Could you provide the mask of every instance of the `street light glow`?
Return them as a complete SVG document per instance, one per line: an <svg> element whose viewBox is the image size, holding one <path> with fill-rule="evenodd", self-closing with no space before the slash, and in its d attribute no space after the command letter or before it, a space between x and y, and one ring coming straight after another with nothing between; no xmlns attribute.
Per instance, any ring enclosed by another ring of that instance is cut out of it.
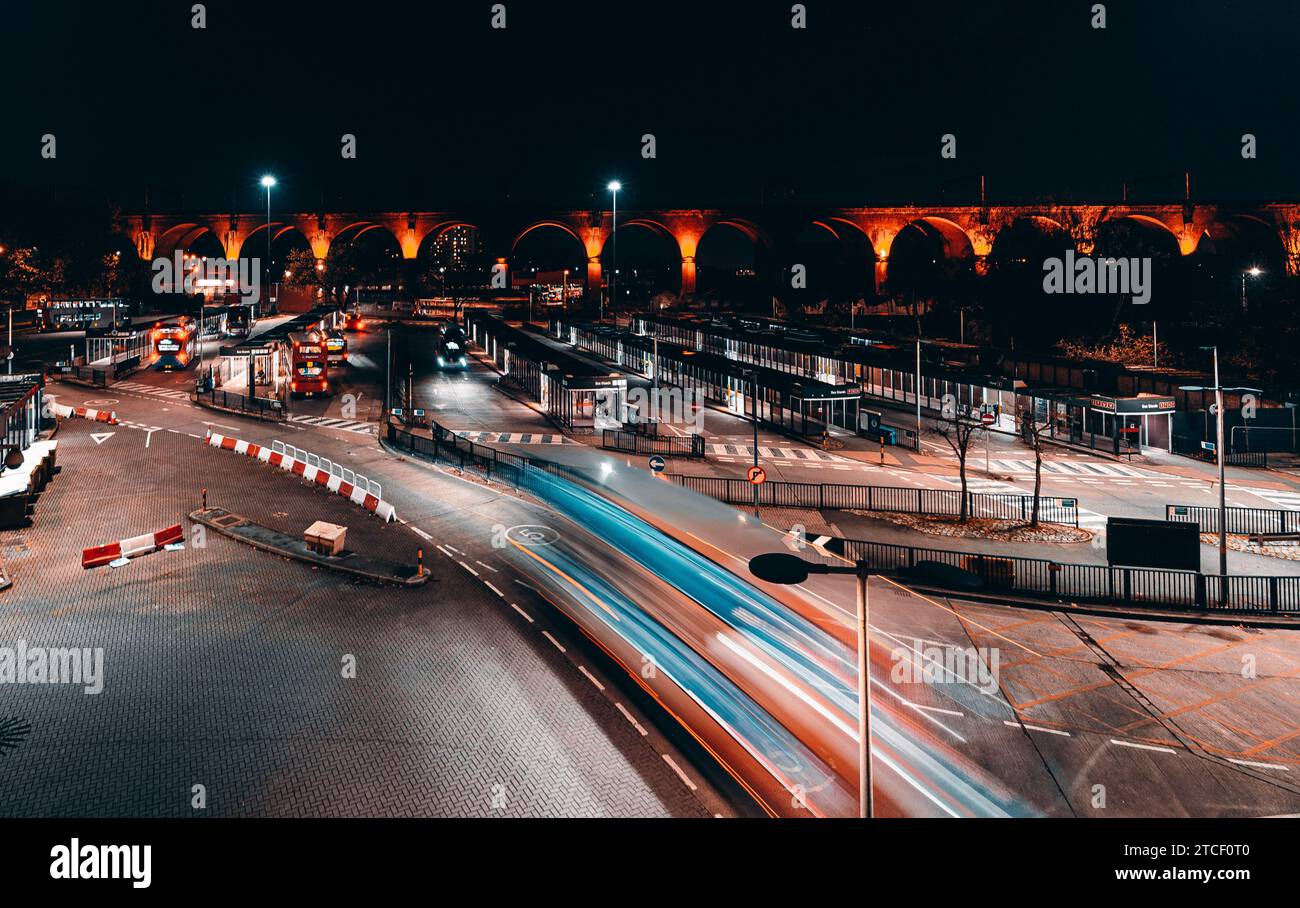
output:
<svg viewBox="0 0 1300 908"><path fill-rule="evenodd" d="M607 189L613 192L620 191L622 187L620 181L615 180L611 181L607 184Z"/></svg>
<svg viewBox="0 0 1300 908"><path fill-rule="evenodd" d="M262 177L260 182L263 187L270 188L276 185L276 179L272 176L266 175Z"/></svg>

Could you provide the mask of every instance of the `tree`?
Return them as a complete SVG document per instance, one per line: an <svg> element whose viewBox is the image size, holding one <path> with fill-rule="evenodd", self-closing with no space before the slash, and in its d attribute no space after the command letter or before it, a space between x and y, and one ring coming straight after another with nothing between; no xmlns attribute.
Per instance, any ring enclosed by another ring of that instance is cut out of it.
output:
<svg viewBox="0 0 1300 908"><path fill-rule="evenodd" d="M1044 440L1044 434L1051 424L1051 410L1049 404L1046 417L1040 422L1032 409L1025 409L1020 412L1019 419L1022 437L1032 447L1035 456L1033 501L1030 526L1036 528L1039 524L1040 506L1042 451Z"/></svg>
<svg viewBox="0 0 1300 908"><path fill-rule="evenodd" d="M969 501L966 469L969 446L975 432L983 427L982 423L961 412L952 395L945 395L942 411L943 415L935 424L935 430L948 444L958 459L961 488L961 498L959 522L964 523L969 519Z"/></svg>
<svg viewBox="0 0 1300 908"><path fill-rule="evenodd" d="M1155 362L1156 347L1150 334L1138 334L1127 324L1120 324L1116 335L1108 341L1092 344L1063 339L1056 344L1057 349L1067 358L1101 360L1129 365L1149 365ZM1164 364L1172 364L1173 358L1167 345L1159 343L1159 361Z"/></svg>
<svg viewBox="0 0 1300 908"><path fill-rule="evenodd" d="M316 287L320 285L320 273L317 267L317 261L313 252L308 249L296 248L289 251L285 260L285 283L290 286L309 287Z"/></svg>

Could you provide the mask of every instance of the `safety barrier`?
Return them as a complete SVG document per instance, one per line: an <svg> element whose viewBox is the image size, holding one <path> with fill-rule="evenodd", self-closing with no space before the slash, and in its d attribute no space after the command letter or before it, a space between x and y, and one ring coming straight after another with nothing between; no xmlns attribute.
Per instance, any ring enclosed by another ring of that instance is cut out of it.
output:
<svg viewBox="0 0 1300 908"><path fill-rule="evenodd" d="M392 504L382 500L382 486L378 483L317 455L303 451L279 441L274 441L270 448L247 441L209 432L205 439L205 444L248 456L280 468L326 488L346 498L388 522L396 519L395 510Z"/></svg>
<svg viewBox="0 0 1300 908"><path fill-rule="evenodd" d="M695 433L684 437L665 435L646 434L604 429L600 446L607 449L631 454L648 455L678 456L692 458L703 458L705 454L705 438Z"/></svg>
<svg viewBox="0 0 1300 908"><path fill-rule="evenodd" d="M72 407L51 402L48 407L46 415L65 419L75 417L116 425L118 421L113 411L107 411L84 407Z"/></svg>
<svg viewBox="0 0 1300 908"><path fill-rule="evenodd" d="M167 545L184 541L183 527L177 524L159 531L128 538L104 545L82 549L82 565L84 569L105 565L121 558L132 558L153 552Z"/></svg>
<svg viewBox="0 0 1300 908"><path fill-rule="evenodd" d="M955 517L961 515L962 493L960 489L933 489L774 481L767 481L758 486L759 506L879 512L892 512ZM980 518L1015 520L1029 520L1033 512L1033 495L966 492L967 515ZM668 478L689 489L727 503L749 505L754 503L755 486L745 479L668 474ZM1077 499L1041 496L1039 500L1039 519L1043 522L1078 526Z"/></svg>

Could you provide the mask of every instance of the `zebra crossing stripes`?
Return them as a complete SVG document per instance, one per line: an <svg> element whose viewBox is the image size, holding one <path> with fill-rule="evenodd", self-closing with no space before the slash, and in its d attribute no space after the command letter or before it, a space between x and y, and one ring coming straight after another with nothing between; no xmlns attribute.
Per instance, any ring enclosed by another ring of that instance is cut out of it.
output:
<svg viewBox="0 0 1300 908"><path fill-rule="evenodd" d="M1130 478L1151 478L1153 474L1122 464L1087 461L1046 460L1042 462L1042 473L1049 474L1089 477L1104 476ZM990 461L990 467L1006 473L1021 474L1034 474L1034 463L1030 460L1010 460L999 459Z"/></svg>
<svg viewBox="0 0 1300 908"><path fill-rule="evenodd" d="M138 382L126 381L119 381L113 383L110 387L168 399L189 401L189 392L179 389L162 388Z"/></svg>
<svg viewBox="0 0 1300 908"><path fill-rule="evenodd" d="M557 445L570 444L575 444L560 434L554 433L523 433L477 432L465 430L454 433L458 436L479 444Z"/></svg>
<svg viewBox="0 0 1300 908"><path fill-rule="evenodd" d="M377 424L367 422L318 416L298 415L290 415L286 418L289 422L364 434L377 434Z"/></svg>
<svg viewBox="0 0 1300 908"><path fill-rule="evenodd" d="M760 445L758 449L759 455L770 460L787 460L799 462L811 462L815 461L841 463L850 463L854 461L815 449L775 448ZM752 458L754 449L752 445L716 444L706 444L706 453L715 456L728 456Z"/></svg>
<svg viewBox="0 0 1300 908"><path fill-rule="evenodd" d="M1231 487L1235 490L1244 491L1262 498L1285 510L1300 510L1300 492L1281 490L1276 490L1248 487Z"/></svg>
<svg viewBox="0 0 1300 908"><path fill-rule="evenodd" d="M968 478L967 487L969 492L992 494L1006 494L1025 496L1026 490L1000 481L982 478ZM1098 532L1105 531L1107 524L1107 515L1092 511L1078 505L1078 500L1074 498L1078 516L1078 524L1080 528ZM945 482L960 486L960 477L946 477Z"/></svg>

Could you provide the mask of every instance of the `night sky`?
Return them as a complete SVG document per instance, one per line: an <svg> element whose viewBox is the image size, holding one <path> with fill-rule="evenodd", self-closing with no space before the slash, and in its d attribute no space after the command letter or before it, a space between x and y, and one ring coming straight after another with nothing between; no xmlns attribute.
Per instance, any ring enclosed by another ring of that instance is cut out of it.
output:
<svg viewBox="0 0 1300 908"><path fill-rule="evenodd" d="M258 208L260 174L275 173L279 209L435 207L506 199L578 208L605 200L604 182L620 177L626 188L619 204L700 206L756 202L790 193L798 200L844 205L908 201L974 202L984 173L991 202L1056 198L1116 200L1126 179L1135 199L1177 199L1189 167L1198 199L1300 199L1295 163L1299 132L1294 71L1300 19L1295 2L1107 2L1107 29L1090 28L1092 2L840 3L808 0L808 29L791 29L790 2L507 2L507 29L490 29L491 2L207 3L207 29L191 29L191 2L47 3L4 5L2 186L8 199L83 199L141 208L147 188L151 208ZM957 135L958 160L940 160L940 135ZM58 160L40 159L40 135L57 135ZM1259 159L1241 160L1240 136L1258 136ZM341 134L357 135L358 159L340 158ZM657 159L640 158L642 133L657 137Z"/></svg>

